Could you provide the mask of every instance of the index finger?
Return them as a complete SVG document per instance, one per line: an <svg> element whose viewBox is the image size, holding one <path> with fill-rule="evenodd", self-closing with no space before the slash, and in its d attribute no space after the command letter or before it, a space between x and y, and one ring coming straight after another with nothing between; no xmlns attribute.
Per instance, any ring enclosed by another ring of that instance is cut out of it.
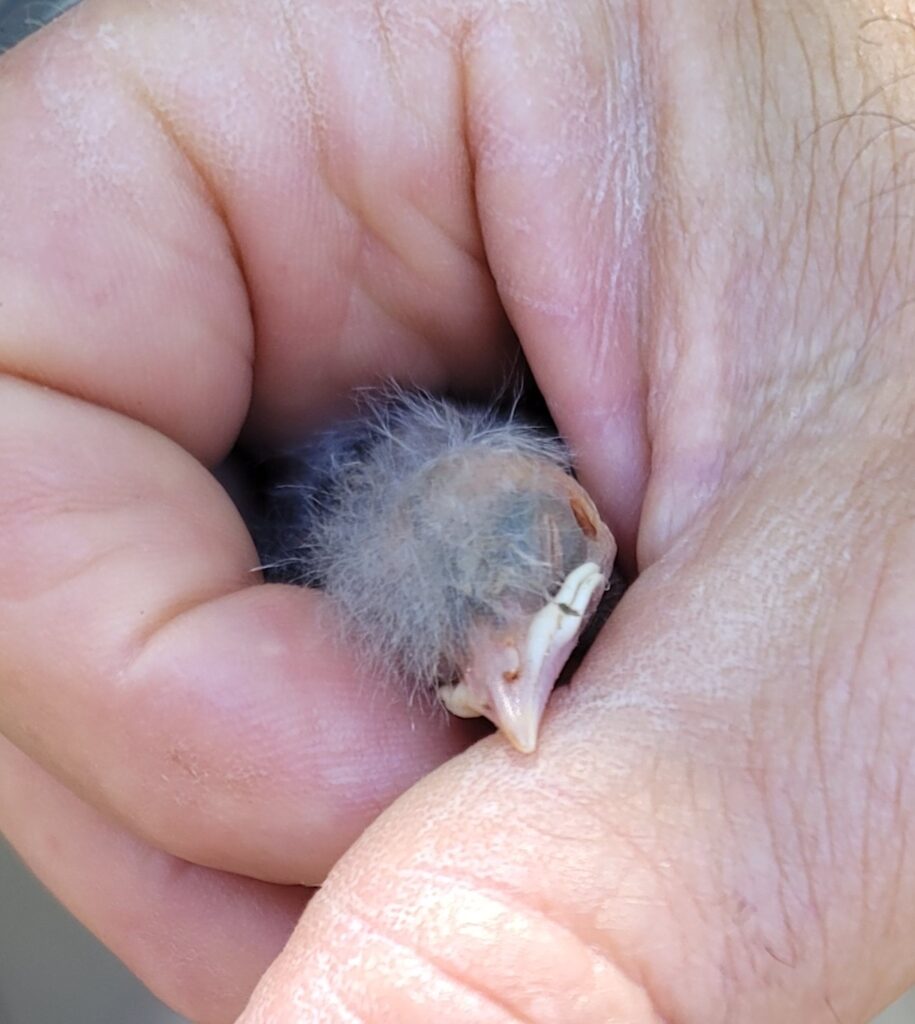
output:
<svg viewBox="0 0 915 1024"><path fill-rule="evenodd" d="M117 415L21 382L0 383L0 470L7 484L0 498L0 692L0 725L7 736L92 802L108 811L155 844L188 860L274 880L315 882L371 817L414 779L461 744L457 732L409 707L401 694L364 678L335 638L322 596L291 587L256 584L256 556L240 517L217 483L187 454L154 432Z"/></svg>

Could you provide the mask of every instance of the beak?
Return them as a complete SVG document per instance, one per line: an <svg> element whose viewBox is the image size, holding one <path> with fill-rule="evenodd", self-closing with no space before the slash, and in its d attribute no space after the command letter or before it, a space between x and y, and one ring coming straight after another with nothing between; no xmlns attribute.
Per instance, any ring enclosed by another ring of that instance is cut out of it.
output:
<svg viewBox="0 0 915 1024"><path fill-rule="evenodd" d="M552 689L606 583L606 577L596 563L588 562L579 566L568 575L554 597L536 613L523 619L513 636L495 642L490 634L478 634L472 663L461 682L443 691L442 696L446 708L462 717L484 715L492 721L519 752L530 753L536 749L540 722Z"/></svg>

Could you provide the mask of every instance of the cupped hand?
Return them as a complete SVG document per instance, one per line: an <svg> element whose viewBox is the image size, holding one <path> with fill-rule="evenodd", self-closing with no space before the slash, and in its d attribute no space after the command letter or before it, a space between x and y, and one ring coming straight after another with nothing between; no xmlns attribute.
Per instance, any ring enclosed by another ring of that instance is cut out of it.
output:
<svg viewBox="0 0 915 1024"><path fill-rule="evenodd" d="M591 489L640 575L569 688L555 696L537 755L523 758L494 737L474 745L403 795L344 856L249 1002L244 1022L352 1022L863 1021L915 977L911 846L915 565L911 271L912 29L903 6L625 3L153 3L86 3L0 62L0 716L0 826L41 878L160 994L197 1021L233 1020L315 885L381 807L468 742L466 733L423 718L365 681L331 638L319 596L257 582L253 547L233 506L208 473L240 434L286 438L334 416L352 387L381 376L480 393L499 380L516 334Z"/></svg>

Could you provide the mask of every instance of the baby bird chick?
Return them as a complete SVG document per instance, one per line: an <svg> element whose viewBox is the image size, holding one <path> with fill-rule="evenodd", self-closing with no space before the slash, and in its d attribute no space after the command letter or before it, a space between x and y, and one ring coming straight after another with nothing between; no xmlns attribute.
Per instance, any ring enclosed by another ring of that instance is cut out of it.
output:
<svg viewBox="0 0 915 1024"><path fill-rule="evenodd" d="M541 715L558 676L606 588L616 553L615 541L586 493L570 474L569 454L558 438L491 409L465 406L417 392L384 392L368 400L361 416L322 434L296 452L296 477L284 494L294 513L285 529L290 548L282 560L287 578L324 588L341 610L347 634L373 666L396 671L417 690L434 689L448 710L463 717L487 716L520 752L535 750Z"/></svg>

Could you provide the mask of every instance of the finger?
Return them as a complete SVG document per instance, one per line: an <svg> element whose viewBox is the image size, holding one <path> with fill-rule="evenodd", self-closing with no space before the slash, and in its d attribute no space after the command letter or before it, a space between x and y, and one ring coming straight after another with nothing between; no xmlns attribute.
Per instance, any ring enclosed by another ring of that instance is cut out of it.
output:
<svg viewBox="0 0 915 1024"><path fill-rule="evenodd" d="M160 430L208 462L226 453L248 412L260 431L289 436L327 420L354 386L386 377L468 390L489 387L507 353L511 336L483 255L461 125L460 76L450 40L433 32L403 41L411 57L393 67L388 60L385 28L369 20L363 7L318 1L296 5L225 3L123 5L109 0L88 0L5 56L0 63L0 271L6 284L0 315L0 367L128 414Z"/></svg>
<svg viewBox="0 0 915 1024"><path fill-rule="evenodd" d="M596 1024L615 1020L818 1021L867 1020L915 979L912 945L900 940L915 924L915 865L907 834L915 809L911 756L915 715L906 679L915 669L915 647L903 624L915 598L915 543L910 451L902 444L887 451L883 436L862 443L851 458L844 442L794 446L782 466L761 472L697 532L635 582L569 689L556 695L537 755L522 758L497 742L481 742L402 797L339 864L240 1020L245 1024L305 1021L556 1021ZM886 488L854 491L857 466L879 458ZM856 538L854 555L834 544L836 524ZM797 480L830 480L815 496Z"/></svg>
<svg viewBox="0 0 915 1024"><path fill-rule="evenodd" d="M201 1024L223 1024L238 1015L262 971L286 941L308 897L304 889L276 886L191 865L153 849L105 819L4 740L0 738L0 828L28 865L64 904L165 1002L178 1012Z"/></svg>
<svg viewBox="0 0 915 1024"><path fill-rule="evenodd" d="M257 585L255 552L236 510L214 480L189 456L154 432L111 412L20 382L0 379L0 565L0 728L23 749L90 801L163 849L192 861L273 879L315 882L368 821L404 787L461 746L470 734L423 709L409 708L405 693L364 677L341 647L321 597L296 588Z"/></svg>
<svg viewBox="0 0 915 1024"><path fill-rule="evenodd" d="M642 17L632 5L583 4L573 13L565 2L489 8L477 21L463 49L466 65L469 145L475 159L475 183L488 257L502 298L560 428L573 445L584 483L598 500L630 564L648 469L648 445L645 420L646 383L643 375L644 309L648 279L649 197L653 188L654 156Z"/></svg>
<svg viewBox="0 0 915 1024"><path fill-rule="evenodd" d="M231 237L199 176L132 89L103 60L104 48L87 46L92 4L81 4L0 60L0 261L4 292L0 316L0 371L36 381L117 410L157 428L206 461L220 460L234 441L250 401L253 331L243 275L235 258Z"/></svg>

